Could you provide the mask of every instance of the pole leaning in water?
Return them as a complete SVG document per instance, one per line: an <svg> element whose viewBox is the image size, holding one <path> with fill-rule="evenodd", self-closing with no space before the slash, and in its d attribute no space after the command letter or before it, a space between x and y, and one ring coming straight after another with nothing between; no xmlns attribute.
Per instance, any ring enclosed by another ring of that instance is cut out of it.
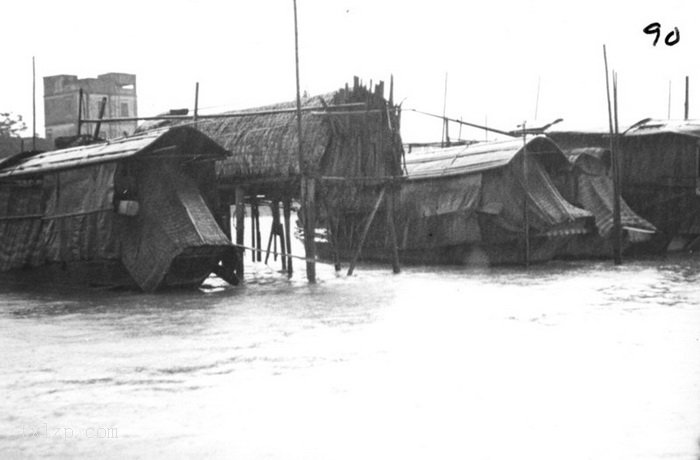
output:
<svg viewBox="0 0 700 460"><path fill-rule="evenodd" d="M314 207L315 189L314 178L309 175L309 169L304 161L302 131L301 104L299 66L297 6L296 0L293 0L294 20L295 55L296 87L297 124L298 134L298 154L299 170L301 177L301 196L302 206L304 213L303 219L304 225L304 239L306 262L307 279L309 283L316 283L316 274L315 259L316 255L315 244L315 211Z"/></svg>
<svg viewBox="0 0 700 460"><path fill-rule="evenodd" d="M621 251L621 244L620 191L619 176L618 167L619 169L616 141L610 92L609 75L606 47L604 44L603 49L606 79L606 88L610 136L610 146L612 167L613 183L613 193L614 197L613 204L613 257L615 266L622 264ZM616 94L616 84L614 88Z"/></svg>

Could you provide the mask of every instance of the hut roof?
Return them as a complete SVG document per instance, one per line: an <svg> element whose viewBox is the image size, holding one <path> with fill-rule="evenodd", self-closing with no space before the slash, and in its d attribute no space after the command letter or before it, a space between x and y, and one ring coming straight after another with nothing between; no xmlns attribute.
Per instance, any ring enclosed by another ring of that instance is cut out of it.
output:
<svg viewBox="0 0 700 460"><path fill-rule="evenodd" d="M409 179L433 178L438 177L476 173L502 167L510 163L523 149L523 139L515 139L439 149L415 155L408 155L406 159L406 168ZM559 166L568 167L568 161L559 148L549 139L543 136L536 136L527 140L527 150L529 154L543 155Z"/></svg>
<svg viewBox="0 0 700 460"><path fill-rule="evenodd" d="M204 118L196 122L196 127L224 147L230 153L226 159L217 163L217 173L219 177L232 178L268 178L300 174L299 161L298 130L296 114L296 100L277 104L218 114L232 116L217 118ZM355 86L316 96L302 98L302 145L304 161L307 165L318 166L332 143L333 134L338 133L342 136L344 131L350 129L350 124L342 122L341 117L329 117L327 112L334 112L334 106L343 105L343 113L353 110L361 113L370 108L385 108L387 101L382 97L383 85L373 91L356 81ZM174 122L170 120L140 125L139 131ZM364 107L349 108L345 104L360 104ZM369 117L378 115L378 111L366 112ZM190 119L183 122L191 125L194 121Z"/></svg>
<svg viewBox="0 0 700 460"><path fill-rule="evenodd" d="M197 130L189 127L170 127L143 133L139 135L102 143L40 153L24 153L15 155L0 162L0 178L18 177L70 169L84 166L117 161L127 158L137 156L143 157L156 155L181 156L216 159L225 156L226 152L223 148Z"/></svg>

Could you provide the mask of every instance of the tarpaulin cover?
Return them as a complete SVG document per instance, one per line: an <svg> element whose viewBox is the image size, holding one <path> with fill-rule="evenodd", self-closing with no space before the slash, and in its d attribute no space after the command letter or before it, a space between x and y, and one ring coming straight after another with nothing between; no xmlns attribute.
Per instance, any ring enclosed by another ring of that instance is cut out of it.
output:
<svg viewBox="0 0 700 460"><path fill-rule="evenodd" d="M105 163L100 165L65 171L45 176L45 188L48 193L41 239L45 247L45 259L52 262L103 259L118 259L119 251L113 226L114 209L113 200L115 163Z"/></svg>
<svg viewBox="0 0 700 460"><path fill-rule="evenodd" d="M402 248L407 249L427 248L479 241L480 235L474 214L478 206L481 192L481 174L445 177L432 180L418 180L405 182L399 193L397 200L403 223L403 235L400 235Z"/></svg>
<svg viewBox="0 0 700 460"><path fill-rule="evenodd" d="M524 219L524 200L527 195L529 226L542 235L557 226L572 226L579 229L584 229L585 221L593 217L589 212L579 208L566 201L558 191L549 177L536 159L528 159L528 170L527 181L524 180L522 159L519 155L508 167L484 173L482 193L482 212L491 209L500 209L495 221L504 229L513 232L522 232Z"/></svg>
<svg viewBox="0 0 700 460"><path fill-rule="evenodd" d="M0 247L0 270L4 271L15 268L37 264L36 260L40 249L39 238L41 233L43 209L43 189L40 182L32 181L24 181L23 183L3 184L0 188L0 233L2 240Z"/></svg>
<svg viewBox="0 0 700 460"><path fill-rule="evenodd" d="M589 157L587 158L581 157L576 162L576 195L575 200L581 204L585 209L591 211L594 215L599 234L604 237L609 236L613 228L614 206L614 188L612 178L606 175L604 167L601 162L598 167L593 166L601 160ZM656 232L655 226L635 213L622 198L620 204L621 226Z"/></svg>
<svg viewBox="0 0 700 460"><path fill-rule="evenodd" d="M25 186L17 183L5 183L0 188L0 231L2 238L0 254L0 269L7 270L24 266L37 266L49 262L66 262L97 259L117 259L118 253L112 220L113 210L112 200L114 164L104 164L95 166L46 175L43 181L24 181Z"/></svg>

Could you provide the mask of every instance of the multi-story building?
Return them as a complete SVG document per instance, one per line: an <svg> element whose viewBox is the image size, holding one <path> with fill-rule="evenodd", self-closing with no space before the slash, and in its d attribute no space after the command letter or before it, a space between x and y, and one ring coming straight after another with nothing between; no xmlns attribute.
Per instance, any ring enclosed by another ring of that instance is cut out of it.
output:
<svg viewBox="0 0 700 460"><path fill-rule="evenodd" d="M80 119L98 119L102 99L106 98L104 118L137 117L136 75L121 73L107 73L94 78L79 79L73 75L59 75L44 77L45 132L47 140L52 141L59 137L78 135L79 102L81 88L83 93ZM110 139L134 133L137 125L135 120L116 123L102 123L99 137ZM95 125L88 123L81 123L80 134L94 134Z"/></svg>

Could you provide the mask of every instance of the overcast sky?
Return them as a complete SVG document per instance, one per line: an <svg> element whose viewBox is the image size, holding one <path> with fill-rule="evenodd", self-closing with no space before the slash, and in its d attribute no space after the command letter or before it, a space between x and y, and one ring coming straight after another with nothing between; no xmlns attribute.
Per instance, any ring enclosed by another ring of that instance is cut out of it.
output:
<svg viewBox="0 0 700 460"><path fill-rule="evenodd" d="M683 117L684 75L691 76L690 116L700 118L700 40L697 23L700 1L593 1L566 2L562 0L498 1L298 0L301 86L311 95L339 89L356 74L366 81L395 79L395 98L406 107L442 114L445 73L448 77L447 115L508 130L525 120L533 124L537 105L537 119L546 122L562 116L568 128L606 127L607 121L602 45L607 43L610 65L619 72L620 120L624 126L646 117L667 118L669 85L672 81L672 118ZM31 57L37 59L37 132L43 136L43 75L73 74L83 78L109 72L136 73L140 116L154 115L170 108L193 107L195 82L200 81L200 106L213 110L246 108L295 98L293 15L293 0L192 0L99 2L75 0L49 2L27 0L4 5L1 23L5 43L0 101L0 111L20 112L31 125ZM401 134L405 141L440 140L440 122L405 113ZM642 29L651 22L660 22L664 34L656 47ZM673 47L664 45L664 36L675 27L680 30L680 41ZM483 132L464 130L463 138L483 138ZM455 125L450 134L459 134Z"/></svg>

